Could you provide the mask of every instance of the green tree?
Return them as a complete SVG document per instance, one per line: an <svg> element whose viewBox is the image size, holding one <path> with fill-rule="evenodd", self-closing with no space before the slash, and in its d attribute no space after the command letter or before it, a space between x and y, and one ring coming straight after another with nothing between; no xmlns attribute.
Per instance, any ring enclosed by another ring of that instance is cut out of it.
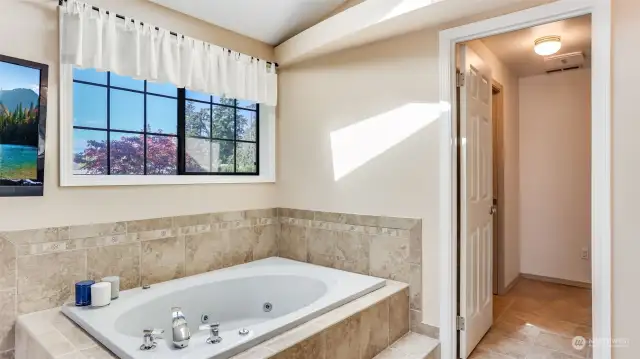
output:
<svg viewBox="0 0 640 359"><path fill-rule="evenodd" d="M232 141L239 139L255 141L256 128L256 122L247 117L242 111L234 108L235 100L222 98L219 103L226 106L213 105L213 112L208 108L197 109L194 102L187 101L185 115L185 130L186 136L212 138L214 142L212 148L214 150L213 157L219 161L212 164L212 172L232 172L234 168L234 157L237 151L237 170L241 172L255 172L256 166L256 144L237 143L237 148Z"/></svg>
<svg viewBox="0 0 640 359"><path fill-rule="evenodd" d="M185 132L187 136L196 137L209 137L210 129L210 110L207 108L202 108L197 111L196 108L195 103L191 101L186 101L185 112Z"/></svg>
<svg viewBox="0 0 640 359"><path fill-rule="evenodd" d="M11 111L0 102L0 143L38 146L38 108L32 103L28 108L24 108L21 103L17 105L15 110Z"/></svg>

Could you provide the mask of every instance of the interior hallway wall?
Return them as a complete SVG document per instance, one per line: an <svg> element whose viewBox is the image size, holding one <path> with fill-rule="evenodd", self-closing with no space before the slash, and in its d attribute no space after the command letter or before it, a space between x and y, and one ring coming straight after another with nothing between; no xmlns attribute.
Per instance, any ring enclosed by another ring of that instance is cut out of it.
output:
<svg viewBox="0 0 640 359"><path fill-rule="evenodd" d="M591 140L591 69L582 69L565 72L520 78L520 134L521 254L521 272L524 273L587 283L591 283L591 262L581 258L581 248L590 248L591 234L591 166L590 162Z"/></svg>
<svg viewBox="0 0 640 359"><path fill-rule="evenodd" d="M0 198L0 231L110 222L213 212L275 207L275 184L137 186L59 188L59 126L58 93L59 75L58 22L57 1L47 0L0 0L0 32L11 37L11 41L0 41L0 54L48 64L49 68L45 184L43 197L28 197ZM113 1L109 0L86 0L91 4L159 26L271 61L274 57L273 47L257 41L160 6L146 0Z"/></svg>
<svg viewBox="0 0 640 359"><path fill-rule="evenodd" d="M439 278L438 274L439 146L439 111L437 31L421 31L309 61L280 71L278 134L278 198L280 207L370 215L420 218L423 222L423 298L424 318L428 324L437 325L439 314L438 294Z"/></svg>
<svg viewBox="0 0 640 359"><path fill-rule="evenodd" d="M519 192L519 92L518 77L506 66L478 39L467 44L492 68L492 78L503 86L503 109L502 140L503 148L501 152L503 167L502 181L501 185L503 194L502 198L499 198L498 208L500 219L497 230L504 240L504 245L502 249L502 259L504 264L502 282L504 287L508 286L520 275Z"/></svg>

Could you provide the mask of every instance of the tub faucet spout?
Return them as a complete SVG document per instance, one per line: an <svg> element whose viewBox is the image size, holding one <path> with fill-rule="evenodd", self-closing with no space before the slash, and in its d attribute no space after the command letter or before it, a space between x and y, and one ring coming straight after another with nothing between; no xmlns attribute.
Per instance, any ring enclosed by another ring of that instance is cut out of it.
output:
<svg viewBox="0 0 640 359"><path fill-rule="evenodd" d="M175 347L180 348L184 348L188 346L190 338L190 333L186 319L180 307L172 307L172 323L173 343Z"/></svg>

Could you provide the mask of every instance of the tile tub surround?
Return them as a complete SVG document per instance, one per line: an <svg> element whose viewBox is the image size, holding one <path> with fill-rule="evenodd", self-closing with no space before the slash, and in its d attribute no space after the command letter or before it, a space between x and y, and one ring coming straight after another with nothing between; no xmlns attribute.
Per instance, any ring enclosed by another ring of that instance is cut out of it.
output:
<svg viewBox="0 0 640 359"><path fill-rule="evenodd" d="M399 347L404 355L411 351L411 346L397 345L407 340L409 314L407 309L404 313L398 313L398 301L408 301L408 286L402 282L388 281L385 287L368 294L239 354L232 359L356 359L372 359L392 344L391 351L397 351ZM19 317L17 326L16 359L75 359L88 358L107 359L115 357L61 313L59 307L48 310L29 314ZM397 358L409 358L406 356L397 356ZM394 344L399 337L403 339Z"/></svg>
<svg viewBox="0 0 640 359"><path fill-rule="evenodd" d="M418 219L337 213L284 208L278 208L280 227L278 238L279 256L329 267L409 283L410 289L411 330L434 338L438 338L438 329L421 323L422 313L422 299L421 295L422 285L422 221Z"/></svg>
<svg viewBox="0 0 640 359"><path fill-rule="evenodd" d="M404 282L410 284L410 329L415 332L438 338L438 329L421 324L421 221L417 219L387 217L299 210L282 208L265 209L193 215L9 232L0 232L0 359L8 357L14 346L14 322L18 315L57 307L72 299L75 281L87 278L98 279L108 275L120 275L121 289L125 290L147 284L197 274L253 260L279 255L283 257Z"/></svg>
<svg viewBox="0 0 640 359"><path fill-rule="evenodd" d="M127 289L200 273L277 255L276 233L279 228L276 209L260 209L140 220L9 232L0 232L0 359L4 359L15 344L14 322L18 315L58 307L73 300L75 282L86 278L97 279L110 275L121 276L121 290Z"/></svg>

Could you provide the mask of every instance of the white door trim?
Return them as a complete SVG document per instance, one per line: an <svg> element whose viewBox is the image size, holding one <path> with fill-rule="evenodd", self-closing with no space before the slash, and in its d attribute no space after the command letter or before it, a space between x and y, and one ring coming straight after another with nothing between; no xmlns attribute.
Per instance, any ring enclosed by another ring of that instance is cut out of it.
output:
<svg viewBox="0 0 640 359"><path fill-rule="evenodd" d="M455 142L458 132L456 125L455 86L455 48L458 43L591 13L592 17L592 209L592 279L594 347L594 359L611 359L611 349L607 342L612 333L611 320L611 112L611 0L559 0L552 3L439 32L440 103L451 105L441 114L440 204L440 237L439 241L440 259L440 335L442 359L456 359L456 330L455 326L457 285L457 206L456 169L457 147Z"/></svg>

